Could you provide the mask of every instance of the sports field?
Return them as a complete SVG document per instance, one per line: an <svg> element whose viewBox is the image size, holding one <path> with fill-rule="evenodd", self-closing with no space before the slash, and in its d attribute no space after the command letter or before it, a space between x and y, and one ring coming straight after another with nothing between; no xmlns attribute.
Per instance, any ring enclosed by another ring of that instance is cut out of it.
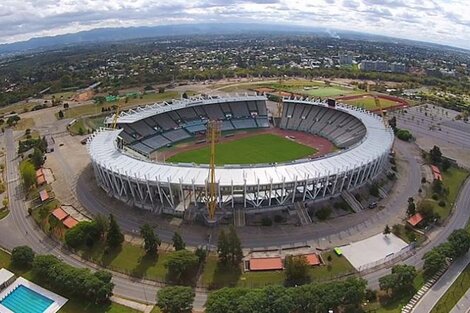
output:
<svg viewBox="0 0 470 313"><path fill-rule="evenodd" d="M348 100L340 100L340 102L359 107L368 110L377 110L380 108L376 106L374 98L371 96L367 96L367 95L362 97ZM399 104L399 103L393 101L388 99L380 98L380 103L383 109L384 108L395 106Z"/></svg>
<svg viewBox="0 0 470 313"><path fill-rule="evenodd" d="M349 95L356 92L352 89L346 88L338 86L315 86L313 87L305 87L308 89L300 88L292 88L288 90L291 92L306 95L314 97L333 97Z"/></svg>
<svg viewBox="0 0 470 313"><path fill-rule="evenodd" d="M260 134L237 140L217 144L216 151L216 164L220 165L227 164L250 164L280 162L285 162L310 156L315 154L317 150L311 147L300 144L285 138L270 134ZM206 164L209 163L209 147L206 147L180 153L171 157L166 161L171 162Z"/></svg>

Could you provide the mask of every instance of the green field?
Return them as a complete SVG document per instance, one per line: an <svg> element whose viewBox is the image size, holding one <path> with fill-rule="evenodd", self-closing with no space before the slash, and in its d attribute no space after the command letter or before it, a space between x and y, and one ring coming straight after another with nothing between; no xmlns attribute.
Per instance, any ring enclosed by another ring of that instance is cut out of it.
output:
<svg viewBox="0 0 470 313"><path fill-rule="evenodd" d="M315 149L292 141L275 135L267 134L261 134L229 142L221 143L217 144L216 151L216 164L220 165L225 164L254 164L261 163L284 162L302 158L317 153ZM182 163L188 163L207 164L209 161L209 147L206 147L180 153L168 159L169 162Z"/></svg>
<svg viewBox="0 0 470 313"><path fill-rule="evenodd" d="M340 101L341 102L351 105L366 109L367 110L375 110L380 109L376 106L374 98L371 96L363 96L365 97L348 100ZM394 106L398 103L395 102L390 100L380 98L380 103L383 109L384 108Z"/></svg>
<svg viewBox="0 0 470 313"><path fill-rule="evenodd" d="M470 264L465 269L459 276L456 280L446 292L432 310L431 313L441 313L450 312L451 310L470 287Z"/></svg>
<svg viewBox="0 0 470 313"><path fill-rule="evenodd" d="M347 95L356 93L353 89L340 87L340 86L318 86L310 89L306 89L302 88L303 89L295 88L289 88L289 91L295 93L303 94L308 96L319 97L334 97Z"/></svg>

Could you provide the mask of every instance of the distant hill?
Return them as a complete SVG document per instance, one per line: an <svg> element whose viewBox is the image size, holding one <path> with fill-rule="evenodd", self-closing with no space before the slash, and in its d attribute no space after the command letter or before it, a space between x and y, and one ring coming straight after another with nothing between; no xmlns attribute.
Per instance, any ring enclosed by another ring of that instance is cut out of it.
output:
<svg viewBox="0 0 470 313"><path fill-rule="evenodd" d="M0 55L6 55L45 50L87 43L108 42L127 40L131 39L154 38L168 36L195 35L226 34L249 33L279 33L283 32L310 33L328 37L390 42L417 43L413 41L355 32L350 32L341 30L276 24L245 24L231 23L219 24L191 24L167 25L148 27L103 28L61 35L35 38L25 41L0 45ZM424 43L419 44L437 47L440 45Z"/></svg>

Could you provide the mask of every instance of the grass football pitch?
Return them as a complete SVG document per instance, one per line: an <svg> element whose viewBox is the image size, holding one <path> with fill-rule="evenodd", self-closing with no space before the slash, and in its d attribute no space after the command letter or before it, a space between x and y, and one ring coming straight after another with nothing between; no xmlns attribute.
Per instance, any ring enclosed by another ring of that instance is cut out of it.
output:
<svg viewBox="0 0 470 313"><path fill-rule="evenodd" d="M216 151L216 164L220 165L227 164L250 164L280 162L285 162L306 157L315 154L318 150L295 142L285 138L270 134L261 134L237 140L217 144ZM205 164L209 164L209 147L205 147L189 151L182 152L171 157L167 161L172 162Z"/></svg>
<svg viewBox="0 0 470 313"><path fill-rule="evenodd" d="M359 98L347 100L340 100L340 103L341 102L355 106L368 110L377 110L380 108L376 106L374 98L370 96L365 96ZM384 108L391 107L397 105L397 103L393 101L386 99L380 98L380 102L383 109Z"/></svg>

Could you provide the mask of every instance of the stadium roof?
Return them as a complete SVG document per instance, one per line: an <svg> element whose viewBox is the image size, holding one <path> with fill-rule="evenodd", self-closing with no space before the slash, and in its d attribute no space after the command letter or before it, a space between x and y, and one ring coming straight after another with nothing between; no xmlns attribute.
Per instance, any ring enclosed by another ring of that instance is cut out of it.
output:
<svg viewBox="0 0 470 313"><path fill-rule="evenodd" d="M156 103L142 107L138 107L134 109L120 112L117 124L130 124L155 115L166 112L184 108L188 106L195 106L221 102L221 98L217 97L192 97L188 99L183 98L179 100L172 100L171 103L166 102ZM268 99L264 96L250 95L246 94L242 96L237 95L223 98L223 101L237 101L260 100L264 100ZM105 124L112 124L114 116L115 115L105 118Z"/></svg>
<svg viewBox="0 0 470 313"><path fill-rule="evenodd" d="M346 150L310 160L298 160L290 163L254 165L239 165L219 166L216 170L216 181L223 186L264 185L279 184L323 177L346 171L368 163L388 152L392 147L394 136L390 128L384 126L382 119L378 116L366 111L348 106L337 106L336 109L349 113L363 122L368 132L361 142ZM138 159L119 150L116 143L116 139L122 130L115 130L103 129L93 134L88 144L88 149L92 160L108 170L144 181L200 186L205 186L209 170L208 165L158 163L148 160ZM294 100L294 102L326 106L324 103L313 103L309 101Z"/></svg>

